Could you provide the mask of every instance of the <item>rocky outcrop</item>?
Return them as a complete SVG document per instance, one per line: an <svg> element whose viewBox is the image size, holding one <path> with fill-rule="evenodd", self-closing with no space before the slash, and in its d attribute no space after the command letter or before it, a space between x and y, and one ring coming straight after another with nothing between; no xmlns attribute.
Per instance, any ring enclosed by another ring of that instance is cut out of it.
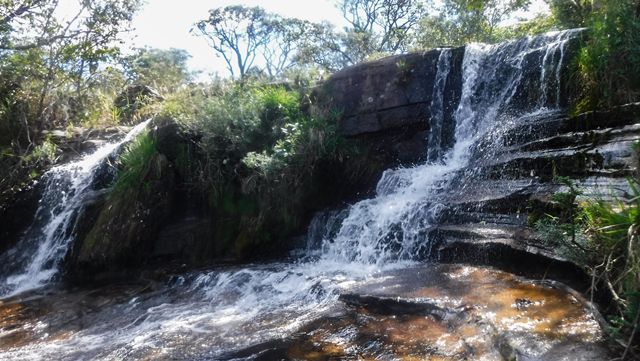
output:
<svg viewBox="0 0 640 361"><path fill-rule="evenodd" d="M363 139L380 153L388 154L394 164L411 164L424 160L428 139L434 83L438 70L438 61L442 50L433 50L427 52L393 56L347 68L333 75L318 87L313 94L314 113L339 113L338 125L342 135ZM443 142L449 146L453 143L453 133L456 123L452 120L453 112L460 98L461 86L461 70L464 48L451 49L451 56L449 60L449 72L444 89L444 116Z"/></svg>
<svg viewBox="0 0 640 361"><path fill-rule="evenodd" d="M615 108L608 111L591 112L572 117L559 113L537 118L513 129L503 137L503 145L491 159L480 160L476 169L461 172L459 178L470 180L463 189L451 193L440 216L440 223L431 233L436 242L431 256L442 261L464 261L488 264L504 264L513 271L513 263L517 265L539 263L526 268L531 270L536 268L557 279L579 278L579 268L568 263L558 242L542 238L531 228L543 214L558 214L560 205L554 198L554 194L570 192L568 182L579 188L584 196L606 199L616 195L622 195L630 191L627 177L636 176L638 171L638 153L633 146L640 140L640 102Z"/></svg>
<svg viewBox="0 0 640 361"><path fill-rule="evenodd" d="M153 249L153 243L158 231L170 213L173 206L173 189L175 185L175 175L170 163L164 155L157 153L152 157L148 170L137 187L121 192L114 192L100 195L103 199L86 205L85 220L80 222L77 227L78 237L74 243L74 249L71 256L74 266L86 270L116 270L121 267L145 259L147 254ZM94 222L89 228L83 222Z"/></svg>

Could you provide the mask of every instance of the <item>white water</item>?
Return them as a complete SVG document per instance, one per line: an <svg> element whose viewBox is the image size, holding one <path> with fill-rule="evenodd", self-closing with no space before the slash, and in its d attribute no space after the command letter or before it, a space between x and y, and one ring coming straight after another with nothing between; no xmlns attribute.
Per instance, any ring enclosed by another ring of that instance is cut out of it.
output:
<svg viewBox="0 0 640 361"><path fill-rule="evenodd" d="M45 185L34 222L19 245L8 255L14 259L8 260L6 256L2 260L15 264L18 268L14 273L5 278L0 286L0 296L7 297L46 285L58 275L60 264L67 253L73 238L70 232L78 211L84 203L98 167L123 144L130 141L144 129L149 121L145 121L134 127L120 142L106 144L78 161L54 167L43 175Z"/></svg>
<svg viewBox="0 0 640 361"><path fill-rule="evenodd" d="M444 108L445 89L448 77L451 67L451 49L441 49L437 65L437 73L435 78L430 107L430 118L429 122L430 126L428 139L427 162L433 162L438 161L442 159L445 146L442 132L445 119Z"/></svg>
<svg viewBox="0 0 640 361"><path fill-rule="evenodd" d="M8 356L18 358L47 355L66 354L70 360L76 355L90 354L97 359L138 358L155 349L160 355L171 356L172 345L182 342L190 345L190 352L211 358L264 341L284 337L309 321L329 312L336 304L339 293L366 282L376 282L380 274L391 269L404 268L429 252L428 231L443 206L439 201L440 195L450 191L458 171L466 169L474 158L487 156L499 135L512 126L526 113L537 112L539 108L519 109L511 103L523 89L522 79L526 77L524 65L530 55L537 54L542 64L535 78L545 80L550 69L560 69L561 64L551 63L562 58L548 55L564 47L565 33L555 33L496 46L469 44L464 55L462 95L454 116L456 121L455 144L440 160L410 168L387 170L378 184L375 197L354 204L346 211L346 216L330 217L330 228L341 218L339 230L317 232L324 235L319 252L309 252L311 256L296 262L246 267L236 270L212 271L178 280L172 287L179 295L153 305L134 299L126 310L140 316L123 324L95 325L75 334L70 341L53 341L43 345L32 345L12 351ZM438 62L438 74L434 92L442 93L450 67L450 56L443 52ZM434 106L439 107L440 97L434 97ZM547 89L547 83L536 86Z"/></svg>

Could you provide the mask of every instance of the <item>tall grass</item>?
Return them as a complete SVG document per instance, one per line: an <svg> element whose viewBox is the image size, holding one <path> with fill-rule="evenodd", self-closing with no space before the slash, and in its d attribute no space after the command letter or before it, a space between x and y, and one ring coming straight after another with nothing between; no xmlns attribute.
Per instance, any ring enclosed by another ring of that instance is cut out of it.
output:
<svg viewBox="0 0 640 361"><path fill-rule="evenodd" d="M629 193L623 196L614 196L612 200L588 198L578 202L575 196L580 194L580 190L571 184L569 193L557 193L551 200L558 205L553 213L536 221L535 228L541 238L552 243L557 252L582 266L592 277L592 295L599 289L604 288L613 297L612 308L609 313L611 325L610 336L624 347L624 355L635 354L639 351L637 343L640 311L640 185L637 180L629 179Z"/></svg>
<svg viewBox="0 0 640 361"><path fill-rule="evenodd" d="M620 337L628 336L626 353L630 352L631 348L638 345L634 343L638 331L640 310L640 184L635 180L629 179L631 193L624 197L618 198L613 202L607 202L600 200L593 200L585 202L581 205L582 210L581 217L585 232L591 241L589 247L596 261L592 269L593 277L605 285L613 296L617 310L617 316L612 319L614 335Z"/></svg>
<svg viewBox="0 0 640 361"><path fill-rule="evenodd" d="M156 152L155 141L148 132L144 132L128 145L118 159L118 172L112 188L112 195L124 195L139 191L150 168L152 160Z"/></svg>

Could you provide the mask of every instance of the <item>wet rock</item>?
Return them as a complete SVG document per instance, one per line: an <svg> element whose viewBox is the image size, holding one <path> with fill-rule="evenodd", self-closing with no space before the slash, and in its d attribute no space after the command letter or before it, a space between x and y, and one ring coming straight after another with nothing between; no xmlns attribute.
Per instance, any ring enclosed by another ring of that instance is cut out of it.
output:
<svg viewBox="0 0 640 361"><path fill-rule="evenodd" d="M500 271L463 265L428 265L384 273L380 280L351 289L339 297L348 306L305 326L290 337L253 346L221 357L224 361L241 358L260 360L280 359L291 360L375 359L463 360L514 360L527 361L584 360L608 359L609 354L602 341L602 329L588 303L565 286L525 280ZM448 317L433 317L444 310ZM518 304L527 306L522 308L514 307Z"/></svg>
<svg viewBox="0 0 640 361"><path fill-rule="evenodd" d="M394 298L388 298L364 295L350 294L343 294L339 296L341 301L353 307L359 307L364 308L374 313L385 315L416 315L431 316L440 321L458 316L456 311L451 310L447 310L434 304L426 302L416 302L409 300Z"/></svg>
<svg viewBox="0 0 640 361"><path fill-rule="evenodd" d="M395 160L403 164L410 164L423 160L428 138L425 133L429 128L433 90L433 84L437 71L437 65L440 49L423 53L415 53L388 57L377 61L360 64L343 70L333 75L317 88L312 96L314 105L313 112L326 113L328 109L341 112L338 124L341 133L349 137L358 137L364 139L382 152L387 152ZM453 114L460 97L461 85L461 66L465 48L457 48L452 50L449 76L445 85L443 143L451 147L455 126Z"/></svg>
<svg viewBox="0 0 640 361"><path fill-rule="evenodd" d="M90 153L102 146L108 143L115 142L126 134L132 128L125 126L112 126L103 128L89 128L75 127L64 129L55 129L43 132L44 136L46 137L57 146L60 153L58 156L57 163L62 164L78 158L85 154Z"/></svg>
<svg viewBox="0 0 640 361"><path fill-rule="evenodd" d="M156 153L150 161L150 166L139 182L121 193L110 192L101 208L95 222L85 236L76 239L70 259L70 267L75 276L82 278L83 274L94 277L87 270L95 272L107 272L117 271L124 266L139 265L147 259L147 255L151 252L157 233L170 213L173 205L173 189L175 185L175 174L173 168L164 155ZM94 218L87 214L85 220L90 221Z"/></svg>
<svg viewBox="0 0 640 361"><path fill-rule="evenodd" d="M0 254L4 252L18 242L27 228L33 221L38 205L42 188L38 182L33 182L22 189L9 190L0 196Z"/></svg>

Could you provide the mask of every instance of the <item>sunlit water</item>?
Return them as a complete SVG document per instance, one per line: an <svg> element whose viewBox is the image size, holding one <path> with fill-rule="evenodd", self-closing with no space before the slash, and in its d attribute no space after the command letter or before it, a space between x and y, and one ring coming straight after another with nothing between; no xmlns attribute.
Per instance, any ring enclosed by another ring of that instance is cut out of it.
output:
<svg viewBox="0 0 640 361"><path fill-rule="evenodd" d="M97 170L107 158L120 148L124 143L128 142L145 129L149 121L145 121L135 127L119 142L108 144L75 162L54 167L42 176L45 185L42 198L40 199L34 222L18 245L13 249L0 257L0 275L5 277L0 284L0 296L10 296L45 285L54 280L58 274L60 264L67 253L73 238L70 231L78 211L85 201Z"/></svg>
<svg viewBox="0 0 640 361"><path fill-rule="evenodd" d="M465 181L455 177L462 169L472 169L473 161L489 156L500 135L530 114L550 112L559 106L560 74L566 42L575 32L561 32L493 46L478 44L467 45L464 57L462 95L454 117L456 121L455 142L448 151L441 143L440 134L430 134L429 139L438 149L429 154L430 162L415 167L387 170L377 186L375 197L356 203L322 223L335 230L320 233L325 235L318 247L309 246L306 256L290 262L221 269L175 277L166 284L156 287L154 292L135 292L105 299L104 304L70 319L82 319L79 326L70 320L69 327L57 325L57 332L48 332L47 316L31 315L18 328L0 328L0 359L128 359L162 358L213 359L270 340L285 338L305 325L340 308L339 295L378 282L391 272L409 269L429 253L428 231L442 209L441 196ZM3 280L2 290L5 295L14 295L44 285L52 280L69 245L68 235L57 235L82 201L83 189L88 187L94 166L120 145L115 143L76 163L53 169L48 177L70 183L55 206L50 203L38 212L50 212L41 231L40 242L29 254L24 268ZM451 68L449 50L443 50L439 58L431 112L434 119L442 119L444 84ZM538 59L537 75L539 92L537 103L526 109L512 102L529 85L522 82L532 57ZM21 303L8 299L3 312L18 314ZM433 132L441 132L441 125L432 127Z"/></svg>

